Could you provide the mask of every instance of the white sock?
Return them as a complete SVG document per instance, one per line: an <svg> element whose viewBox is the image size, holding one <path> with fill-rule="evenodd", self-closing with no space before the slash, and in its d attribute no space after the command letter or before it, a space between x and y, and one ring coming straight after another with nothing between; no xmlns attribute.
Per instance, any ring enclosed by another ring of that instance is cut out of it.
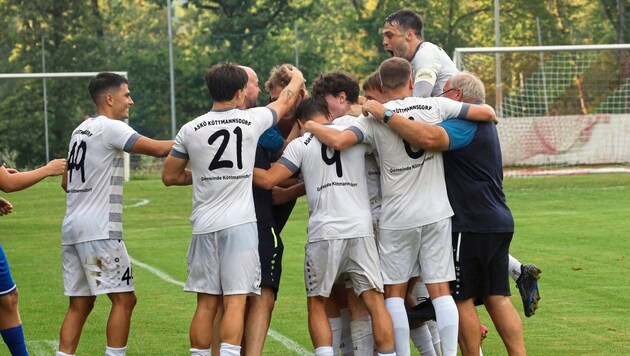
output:
<svg viewBox="0 0 630 356"><path fill-rule="evenodd" d="M458 345L458 327L459 319L457 307L451 295L446 295L437 298L432 301L436 315L438 329L442 345L444 356L453 356L457 355Z"/></svg>
<svg viewBox="0 0 630 356"><path fill-rule="evenodd" d="M509 265L508 263L510 277L515 281L518 279L521 273L521 263L515 258L511 255L509 255Z"/></svg>
<svg viewBox="0 0 630 356"><path fill-rule="evenodd" d="M409 330L409 325L403 298L393 297L385 299L385 303L386 307L389 312L392 319L394 329L395 345L396 355L410 355L409 337L410 339Z"/></svg>
<svg viewBox="0 0 630 356"><path fill-rule="evenodd" d="M389 352L385 351L383 353L379 352L377 352L377 356L396 356L396 353L393 351Z"/></svg>
<svg viewBox="0 0 630 356"><path fill-rule="evenodd" d="M211 350L209 349L202 349L190 348L190 355L193 356L210 356L211 354Z"/></svg>
<svg viewBox="0 0 630 356"><path fill-rule="evenodd" d="M424 282L416 282L412 290L412 294L416 303L419 303L424 300L429 298L428 288L427 290L426 285Z"/></svg>
<svg viewBox="0 0 630 356"><path fill-rule="evenodd" d="M479 355L482 356L483 356L482 348L480 346Z"/></svg>
<svg viewBox="0 0 630 356"><path fill-rule="evenodd" d="M314 350L315 356L331 356L338 355L333 352L333 347L331 346L323 346L319 347Z"/></svg>
<svg viewBox="0 0 630 356"><path fill-rule="evenodd" d="M126 347L118 348L114 348L107 346L106 345L105 356L125 356L126 354Z"/></svg>
<svg viewBox="0 0 630 356"><path fill-rule="evenodd" d="M329 324L331 328L333 338L332 341L332 346L334 354L338 356L341 342L342 326L342 317L335 317L333 318L328 318Z"/></svg>
<svg viewBox="0 0 630 356"><path fill-rule="evenodd" d="M74 354L70 355L72 354L67 354L63 352L59 351L57 351L55 356L75 356Z"/></svg>
<svg viewBox="0 0 630 356"><path fill-rule="evenodd" d="M436 321L432 320L425 322L429 329L432 336L432 341L435 352L437 356L442 356L441 347L441 342L437 325Z"/></svg>
<svg viewBox="0 0 630 356"><path fill-rule="evenodd" d="M340 308L341 324L341 330L340 347L339 347L341 355L353 355L353 342L351 329L351 325L352 319L348 308Z"/></svg>
<svg viewBox="0 0 630 356"><path fill-rule="evenodd" d="M220 356L240 356L241 346L239 345L234 345L224 342L222 342L220 348Z"/></svg>
<svg viewBox="0 0 630 356"><path fill-rule="evenodd" d="M410 330L410 336L413 343L422 356L435 356L435 350L432 341L432 336L428 326L425 324L417 328Z"/></svg>
<svg viewBox="0 0 630 356"><path fill-rule="evenodd" d="M372 355L375 348L371 320L371 316L365 316L351 322L351 328L353 348L354 354L361 355Z"/></svg>

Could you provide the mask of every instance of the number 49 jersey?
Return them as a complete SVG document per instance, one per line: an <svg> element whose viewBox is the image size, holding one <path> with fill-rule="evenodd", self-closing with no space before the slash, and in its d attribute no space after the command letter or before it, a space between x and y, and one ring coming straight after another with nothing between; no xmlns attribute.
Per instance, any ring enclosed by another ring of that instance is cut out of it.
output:
<svg viewBox="0 0 630 356"><path fill-rule="evenodd" d="M234 109L209 112L185 124L180 130L176 138L171 152L172 156L189 160L189 165L192 171L193 203L190 220L194 234L203 234L221 230L242 224L256 221L252 189L252 178L257 142L262 133L276 123L276 111L265 107L260 107L246 110Z"/></svg>
<svg viewBox="0 0 630 356"><path fill-rule="evenodd" d="M372 218L368 195L365 162L366 145L358 144L341 151L332 149L323 144L309 132L291 142L278 162L294 172L300 169L303 175L309 210L308 237L309 242L325 240L373 236ZM346 126L329 125L338 130Z"/></svg>
<svg viewBox="0 0 630 356"><path fill-rule="evenodd" d="M125 123L119 120L110 119L104 116L98 116L87 119L74 130L69 144L67 176L67 206L62 228L62 244L67 245L96 240L107 239L123 239L122 224L123 169L123 151L130 151L140 135Z"/></svg>

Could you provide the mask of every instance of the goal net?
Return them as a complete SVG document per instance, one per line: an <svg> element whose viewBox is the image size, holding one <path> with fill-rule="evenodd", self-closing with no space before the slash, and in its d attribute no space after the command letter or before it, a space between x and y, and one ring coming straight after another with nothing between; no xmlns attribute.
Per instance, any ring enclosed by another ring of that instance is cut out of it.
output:
<svg viewBox="0 0 630 356"><path fill-rule="evenodd" d="M630 159L630 45L595 45L591 46L555 46L476 48L456 48L454 58L459 69L473 72L479 75L486 85L486 102L495 107L500 120L498 128L502 148L504 167L531 168L530 173L548 174L555 168L579 168L579 172L607 167L608 171L627 170Z"/></svg>

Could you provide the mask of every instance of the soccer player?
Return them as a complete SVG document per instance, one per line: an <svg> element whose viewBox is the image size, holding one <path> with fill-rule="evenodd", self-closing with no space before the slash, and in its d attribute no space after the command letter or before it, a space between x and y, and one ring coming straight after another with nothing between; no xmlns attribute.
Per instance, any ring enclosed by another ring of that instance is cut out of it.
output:
<svg viewBox="0 0 630 356"><path fill-rule="evenodd" d="M9 264L1 244L0 247L0 333L12 356L24 356L28 354L25 342L23 330L18 309L18 292L17 287L11 275ZM7 192L12 192L25 189L39 182L47 177L61 175L65 171L66 163L66 159L56 159L51 161L45 166L39 168L32 171L24 172L19 172L14 169L7 169L4 165L0 165L0 191ZM13 211L13 207L10 202L0 197L0 216L9 214Z"/></svg>
<svg viewBox="0 0 630 356"><path fill-rule="evenodd" d="M422 97L437 96L442 92L447 79L458 71L453 62L441 48L430 42L425 41L423 37L423 19L413 11L402 9L391 14L385 19L383 27L383 44L386 50L394 57L399 57L407 59L411 63L413 70L414 86L413 90L414 96Z"/></svg>
<svg viewBox="0 0 630 356"><path fill-rule="evenodd" d="M224 312L220 327L221 355L239 355L241 339L243 334L246 299L249 294L260 294L260 278L261 270L258 249L258 237L255 212L251 188L256 144L262 133L276 123L277 117L282 117L292 106L304 81L302 74L297 68L285 66L281 70L288 72L291 80L280 94L279 99L265 107L242 110L247 90L248 77L244 69L228 62L212 66L205 75L205 80L213 102L211 111L185 124L178 133L171 153L165 161L162 178L165 185L193 185L193 206L191 217L193 232L188 255L188 278L184 290L197 293L197 308L190 327L191 355L209 355L212 341L212 324L221 295Z"/></svg>
<svg viewBox="0 0 630 356"><path fill-rule="evenodd" d="M393 333L391 319L384 306L377 252L374 242L367 188L364 158L367 148L363 145L358 145L343 152L331 149L324 145L311 134L306 134L290 143L280 160L268 170L255 169L254 178L255 184L268 188L293 175L299 168L302 172L307 193L307 201L310 212L304 271L309 319L309 328L316 356L333 355L332 334L325 308L325 304L334 283L342 273L347 273L352 281L355 292L362 298L371 316L376 347L380 355L394 355ZM324 101L314 98L309 98L301 103L295 114L301 126L308 122L329 123L331 118ZM331 130L342 129L332 125Z"/></svg>
<svg viewBox="0 0 630 356"><path fill-rule="evenodd" d="M103 72L91 79L88 87L89 93L96 106L96 115L84 121L72 132L68 150L68 168L62 179L62 187L67 193L67 206L62 228L62 255L64 292L69 298L69 306L64 320L61 326L58 356L73 355L76 351L84 324L93 308L97 296L106 294L112 303L107 325L107 342L105 355L125 355L132 313L136 302L131 263L123 238L122 211L123 189L123 152L133 152L158 157L165 157L173 144L173 140L154 140L139 134L123 121L129 116L129 109L134 104L126 78L114 73Z"/></svg>
<svg viewBox="0 0 630 356"><path fill-rule="evenodd" d="M357 120L355 128L359 135L352 130L336 131L320 125L306 123L305 129L313 133L325 144L336 149L345 149L362 140L376 148L381 169L381 185L383 198L379 226L380 230L378 244L385 289L386 304L394 323L397 354L409 355L409 327L404 304L408 280L421 274L426 284L436 311L438 327L446 356L457 353L457 309L450 294L449 281L456 279L450 247L450 217L453 213L446 194L441 153L416 149L389 127L386 123L396 110L413 120L421 120L434 124L448 117L454 117L479 120L491 120L495 118L494 110L486 106L464 104L443 98L422 98L412 97L413 84L409 62L400 58L392 58L381 63L379 71L384 91L388 99L386 119L380 122L368 117L361 117Z"/></svg>
<svg viewBox="0 0 630 356"><path fill-rule="evenodd" d="M479 355L481 332L474 299L481 298L510 355L526 355L521 321L509 298L510 292L508 280L508 252L514 229L513 217L506 203L502 187L502 159L497 131L494 123L459 120L447 120L435 126L427 125L421 122L410 122L404 115L394 114L387 124L414 146L427 150L444 151L444 165L448 195L454 210L452 244L454 259L458 274L455 282L451 284L460 316L459 343L463 355ZM482 103L485 98L485 89L480 79L467 71L452 75L445 87L444 96L454 100L472 103ZM372 102L364 106L378 119L383 117L384 107L378 103Z"/></svg>

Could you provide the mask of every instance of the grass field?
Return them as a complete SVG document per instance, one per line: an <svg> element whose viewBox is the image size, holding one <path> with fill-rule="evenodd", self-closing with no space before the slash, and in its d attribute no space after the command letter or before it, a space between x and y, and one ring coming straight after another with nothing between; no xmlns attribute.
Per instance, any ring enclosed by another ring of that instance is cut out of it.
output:
<svg viewBox="0 0 630 356"><path fill-rule="evenodd" d="M618 355L630 353L630 279L628 259L630 251L630 174L513 178L505 180L505 190L516 221L516 230L511 252L523 262L535 262L542 270L540 308L532 318L523 318L526 346L530 355ZM186 254L191 230L188 221L190 209L190 187L165 187L157 179L125 183L125 238L130 255L137 261L134 271L138 304L134 313L127 355L188 355L188 328L195 306L195 295L182 292L181 284L186 280ZM59 186L60 178L50 179L26 191L2 195L14 204L14 214L0 218L0 240L10 261L12 272L20 290L20 307L28 344L32 355L50 355L54 353L60 325L67 309L67 297L63 296L60 256L60 230L65 208L65 195ZM302 269L307 212L304 200L300 200L282 236L285 244L281 290L271 326L272 332L265 347L264 355L288 355L309 353L312 349L308 332ZM110 303L106 297L100 297L85 327L77 355L103 355L105 342L105 325ZM505 355L501 341L484 311L480 310L481 317L490 330L484 345L484 355ZM517 290L513 288L513 301L522 315L522 307ZM0 355L9 354L0 344Z"/></svg>

